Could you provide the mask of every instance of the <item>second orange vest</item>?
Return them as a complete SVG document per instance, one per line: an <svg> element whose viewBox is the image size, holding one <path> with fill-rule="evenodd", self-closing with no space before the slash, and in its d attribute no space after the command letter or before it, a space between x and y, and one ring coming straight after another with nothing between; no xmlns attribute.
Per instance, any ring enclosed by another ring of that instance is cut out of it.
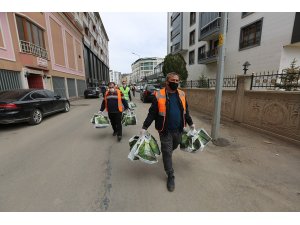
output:
<svg viewBox="0 0 300 225"><path fill-rule="evenodd" d="M107 100L109 98L115 98L117 97L118 101L118 108L121 113L123 110L122 104L121 91L117 89L115 90L117 93L117 95L118 96L113 95L109 95L109 91L106 92L105 97L105 105L106 111L108 111Z"/></svg>

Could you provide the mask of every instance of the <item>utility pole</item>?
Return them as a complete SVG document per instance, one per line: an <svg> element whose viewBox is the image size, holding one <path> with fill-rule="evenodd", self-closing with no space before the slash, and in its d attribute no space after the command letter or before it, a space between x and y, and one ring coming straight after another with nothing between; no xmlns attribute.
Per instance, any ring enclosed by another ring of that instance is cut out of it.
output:
<svg viewBox="0 0 300 225"><path fill-rule="evenodd" d="M211 135L214 142L215 142L219 139L220 117L221 112L222 92L223 84L224 72L224 68L225 46L226 42L227 20L227 13L222 11L221 16L221 30L219 35L218 56L218 68L216 82L215 94L214 115L213 113L212 128Z"/></svg>

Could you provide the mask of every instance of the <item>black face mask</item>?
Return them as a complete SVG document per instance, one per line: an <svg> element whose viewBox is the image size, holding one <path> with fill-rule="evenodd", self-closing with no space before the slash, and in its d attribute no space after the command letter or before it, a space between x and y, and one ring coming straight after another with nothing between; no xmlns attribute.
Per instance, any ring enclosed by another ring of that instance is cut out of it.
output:
<svg viewBox="0 0 300 225"><path fill-rule="evenodd" d="M177 90L178 86L178 83L173 82L169 82L169 87L172 88L170 89L174 91Z"/></svg>

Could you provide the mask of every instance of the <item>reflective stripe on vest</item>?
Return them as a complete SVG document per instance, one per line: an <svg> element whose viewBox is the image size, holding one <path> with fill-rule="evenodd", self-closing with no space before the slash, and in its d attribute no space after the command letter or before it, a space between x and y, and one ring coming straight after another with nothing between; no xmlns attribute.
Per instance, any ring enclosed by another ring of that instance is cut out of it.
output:
<svg viewBox="0 0 300 225"><path fill-rule="evenodd" d="M158 103L158 113L159 115L164 117L163 125L161 131L163 130L166 116L166 91L164 87L163 89L161 89L155 93L156 98ZM181 103L183 107L183 117L184 125L185 127L185 122L186 106L185 93L182 91L178 89L177 88L179 96Z"/></svg>
<svg viewBox="0 0 300 225"><path fill-rule="evenodd" d="M117 95L108 95L109 93L109 91L106 91L105 97L104 101L105 99L105 105L106 111L108 111L107 100L110 99L118 99L118 108L121 113L123 111L122 102L121 94L120 90L116 90L118 89L114 90L117 91Z"/></svg>
<svg viewBox="0 0 300 225"><path fill-rule="evenodd" d="M123 94L123 98L128 101L129 99L129 94L128 94L130 90L130 89L127 85L125 90L123 86L121 87L120 88L120 89Z"/></svg>

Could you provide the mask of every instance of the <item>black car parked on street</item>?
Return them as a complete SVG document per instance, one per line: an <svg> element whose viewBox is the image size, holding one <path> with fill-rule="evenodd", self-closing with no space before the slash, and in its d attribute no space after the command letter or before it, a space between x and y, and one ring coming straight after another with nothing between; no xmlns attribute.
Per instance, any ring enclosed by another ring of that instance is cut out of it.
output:
<svg viewBox="0 0 300 225"><path fill-rule="evenodd" d="M22 122L29 122L29 124L35 125L40 124L44 117L57 112L68 112L70 109L70 104L67 99L55 94L54 92L49 90L31 89L18 89L14 90L0 91L0 124L6 124Z"/></svg>
<svg viewBox="0 0 300 225"><path fill-rule="evenodd" d="M149 101L153 101L151 100L155 97L154 92L155 91L159 90L161 87L161 85L159 84L146 84L140 92L140 98L143 102L144 103L148 102Z"/></svg>
<svg viewBox="0 0 300 225"><path fill-rule="evenodd" d="M84 92L84 96L85 98L94 97L99 98L100 93L100 89L97 87L91 87L87 88Z"/></svg>

